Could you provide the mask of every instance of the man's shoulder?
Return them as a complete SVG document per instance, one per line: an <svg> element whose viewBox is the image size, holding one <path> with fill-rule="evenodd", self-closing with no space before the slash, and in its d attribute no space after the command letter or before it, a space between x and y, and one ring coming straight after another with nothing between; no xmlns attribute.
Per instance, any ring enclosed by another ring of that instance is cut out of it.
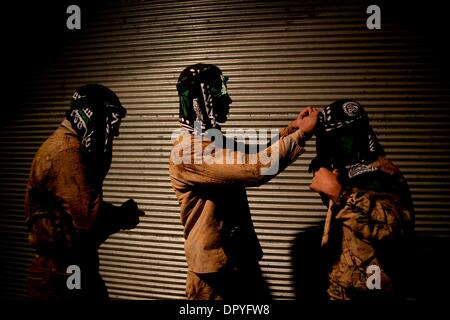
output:
<svg viewBox="0 0 450 320"><path fill-rule="evenodd" d="M56 158L61 156L66 153L76 153L80 152L81 145L77 137L73 135L73 133L64 127L60 126L54 131L40 147L36 155L40 157L52 158Z"/></svg>

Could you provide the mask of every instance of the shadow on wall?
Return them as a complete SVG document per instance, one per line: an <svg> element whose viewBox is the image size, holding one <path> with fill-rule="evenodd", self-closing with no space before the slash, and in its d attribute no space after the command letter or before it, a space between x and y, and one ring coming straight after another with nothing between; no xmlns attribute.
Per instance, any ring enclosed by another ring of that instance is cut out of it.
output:
<svg viewBox="0 0 450 320"><path fill-rule="evenodd" d="M327 280L326 263L324 257L321 253L321 241L323 230L323 224L318 226L307 228L305 231L298 233L293 244L291 253L293 264L293 273L294 289L296 300L303 301L322 301L326 299L326 278Z"/></svg>
<svg viewBox="0 0 450 320"><path fill-rule="evenodd" d="M431 301L448 300L450 297L450 280L448 258L450 246L450 238L445 238L417 235L415 241L411 262L409 263L404 271L408 280L407 284L409 293L407 298L416 301ZM302 232L298 233L292 246L291 254L293 263L293 277L296 300L303 301L326 301L327 271L327 264L326 257L322 254L320 246L323 229L323 225L319 226L309 228Z"/></svg>

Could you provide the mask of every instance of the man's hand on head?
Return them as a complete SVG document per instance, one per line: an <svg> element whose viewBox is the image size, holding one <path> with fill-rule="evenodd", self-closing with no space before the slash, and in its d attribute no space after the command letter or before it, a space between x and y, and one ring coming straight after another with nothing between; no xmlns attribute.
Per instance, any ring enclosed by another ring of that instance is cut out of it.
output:
<svg viewBox="0 0 450 320"><path fill-rule="evenodd" d="M298 117L289 124L289 127L293 127L301 129L305 134L306 138L308 139L312 136L317 123L318 115L318 110L315 108L311 107L307 107L299 113Z"/></svg>

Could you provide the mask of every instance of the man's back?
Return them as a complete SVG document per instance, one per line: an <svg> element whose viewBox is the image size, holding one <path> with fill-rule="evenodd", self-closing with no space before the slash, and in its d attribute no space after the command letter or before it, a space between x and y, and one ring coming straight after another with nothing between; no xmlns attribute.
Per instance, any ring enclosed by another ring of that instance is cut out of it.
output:
<svg viewBox="0 0 450 320"><path fill-rule="evenodd" d="M60 166L71 166L71 162L70 155L80 158L80 151L81 145L75 133L65 126L60 125L40 147L35 156L32 165L26 192L25 210L26 218L30 217L31 214L42 207L48 200L48 196L55 190L55 183L58 183L57 176L61 170ZM63 188L65 186L58 186Z"/></svg>

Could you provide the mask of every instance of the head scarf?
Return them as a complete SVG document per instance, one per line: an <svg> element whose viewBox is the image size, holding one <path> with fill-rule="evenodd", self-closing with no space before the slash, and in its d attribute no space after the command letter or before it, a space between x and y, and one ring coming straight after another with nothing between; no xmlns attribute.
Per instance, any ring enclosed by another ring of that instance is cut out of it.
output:
<svg viewBox="0 0 450 320"><path fill-rule="evenodd" d="M103 180L110 168L112 157L112 147L113 137L117 134L121 120L126 114L126 110L121 104L119 99L113 91L106 87L98 84L88 84L76 90L71 101L70 110L66 114L67 119L77 133L83 147L94 166L97 172L100 173L99 178Z"/></svg>
<svg viewBox="0 0 450 320"><path fill-rule="evenodd" d="M352 100L342 99L334 102L325 108L319 113L318 124L316 130L316 149L317 155L310 165L310 171L315 171L321 167L325 167L329 169L338 169L341 175L350 180L358 176L366 173L376 171L369 164L377 160L380 155L384 155L384 149L380 144L370 125L367 114L362 106L357 102Z"/></svg>
<svg viewBox="0 0 450 320"><path fill-rule="evenodd" d="M355 187L361 190L395 193L401 197L408 206L412 208L412 203L408 186L400 172L389 174L377 166L370 166L381 156L385 155L384 150L370 126L367 114L363 108L357 101L342 99L334 102L320 111L316 133L316 151L317 155L310 164L309 171L316 172L321 166L330 170L337 169L339 173L339 179L344 188L351 188ZM328 205L328 199L322 195L322 199L325 205Z"/></svg>
<svg viewBox="0 0 450 320"><path fill-rule="evenodd" d="M186 67L180 74L177 84L177 89L179 97L179 120L182 126L191 132L199 133L210 128L220 128L219 122L225 122L231 100L228 94L226 83L228 79L217 66L210 64L196 64Z"/></svg>

